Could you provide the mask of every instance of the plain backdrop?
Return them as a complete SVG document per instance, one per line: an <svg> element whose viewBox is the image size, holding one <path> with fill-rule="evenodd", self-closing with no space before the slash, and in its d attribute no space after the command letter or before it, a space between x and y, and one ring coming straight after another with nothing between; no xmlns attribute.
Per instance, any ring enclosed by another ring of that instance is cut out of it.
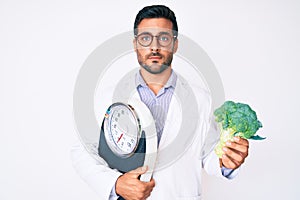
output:
<svg viewBox="0 0 300 200"><path fill-rule="evenodd" d="M115 35L132 29L135 16L143 6L155 4L166 4L176 13L179 27L179 32L189 37L200 45L214 62L222 79L227 99L249 103L256 111L264 126L258 133L268 138L262 142L250 142L250 153L237 178L231 181L226 181L204 174L203 187L203 200L225 199L238 200L288 199L295 200L300 198L299 183L300 177L298 168L300 164L299 157L300 150L299 146L300 136L299 126L300 100L299 88L300 46L300 2L295 0L249 0L165 1L149 1L133 0L127 1L63 0L42 1L0 0L0 181L0 200L9 200L28 199L35 200L69 199L76 200L86 199L93 200L100 199L80 178L73 169L70 159L70 148L77 140L72 109L74 84L81 66L90 53L103 42Z"/></svg>

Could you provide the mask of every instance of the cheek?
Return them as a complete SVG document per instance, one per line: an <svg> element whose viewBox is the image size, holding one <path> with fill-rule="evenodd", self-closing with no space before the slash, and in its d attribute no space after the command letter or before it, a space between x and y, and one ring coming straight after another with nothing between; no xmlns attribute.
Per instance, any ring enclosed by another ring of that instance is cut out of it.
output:
<svg viewBox="0 0 300 200"><path fill-rule="evenodd" d="M146 50L138 49L137 48L137 52L136 50L139 59L145 60L147 56L148 52Z"/></svg>
<svg viewBox="0 0 300 200"><path fill-rule="evenodd" d="M173 54L173 50L170 46L170 48L162 49L161 53L165 56L167 57L168 56L171 54Z"/></svg>

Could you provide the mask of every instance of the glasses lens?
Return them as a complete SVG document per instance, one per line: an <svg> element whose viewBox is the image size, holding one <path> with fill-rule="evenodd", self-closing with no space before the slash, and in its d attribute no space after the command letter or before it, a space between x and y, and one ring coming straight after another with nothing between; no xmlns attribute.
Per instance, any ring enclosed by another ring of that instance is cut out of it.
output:
<svg viewBox="0 0 300 200"><path fill-rule="evenodd" d="M160 45L164 47L169 45L172 41L172 36L169 34L162 34L158 36L158 41Z"/></svg>
<svg viewBox="0 0 300 200"><path fill-rule="evenodd" d="M141 33L143 34L138 35L137 39L140 45L145 46L149 46L151 44L153 37L151 34L145 33Z"/></svg>

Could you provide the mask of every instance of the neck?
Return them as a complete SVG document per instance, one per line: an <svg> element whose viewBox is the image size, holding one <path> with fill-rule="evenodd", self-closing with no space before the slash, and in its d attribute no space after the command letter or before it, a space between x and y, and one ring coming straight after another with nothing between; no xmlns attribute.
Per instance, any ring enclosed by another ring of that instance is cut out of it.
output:
<svg viewBox="0 0 300 200"><path fill-rule="evenodd" d="M161 73L159 74L152 74L147 71L143 68L141 67L140 71L142 76L144 80L148 86L154 93L156 95L162 87L166 84L170 77L172 72L171 66L169 67Z"/></svg>

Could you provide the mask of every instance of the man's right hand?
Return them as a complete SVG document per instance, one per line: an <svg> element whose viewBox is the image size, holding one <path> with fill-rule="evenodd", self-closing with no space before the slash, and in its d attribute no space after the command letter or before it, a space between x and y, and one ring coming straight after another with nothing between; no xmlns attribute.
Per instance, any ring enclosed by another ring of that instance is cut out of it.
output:
<svg viewBox="0 0 300 200"><path fill-rule="evenodd" d="M151 179L150 182L143 182L139 180L139 176L143 174L147 171L147 167L141 167L134 170L128 172L122 175L117 179L116 184L116 193L124 198L124 199L129 200L144 200L148 197L149 197L155 185L154 179Z"/></svg>

